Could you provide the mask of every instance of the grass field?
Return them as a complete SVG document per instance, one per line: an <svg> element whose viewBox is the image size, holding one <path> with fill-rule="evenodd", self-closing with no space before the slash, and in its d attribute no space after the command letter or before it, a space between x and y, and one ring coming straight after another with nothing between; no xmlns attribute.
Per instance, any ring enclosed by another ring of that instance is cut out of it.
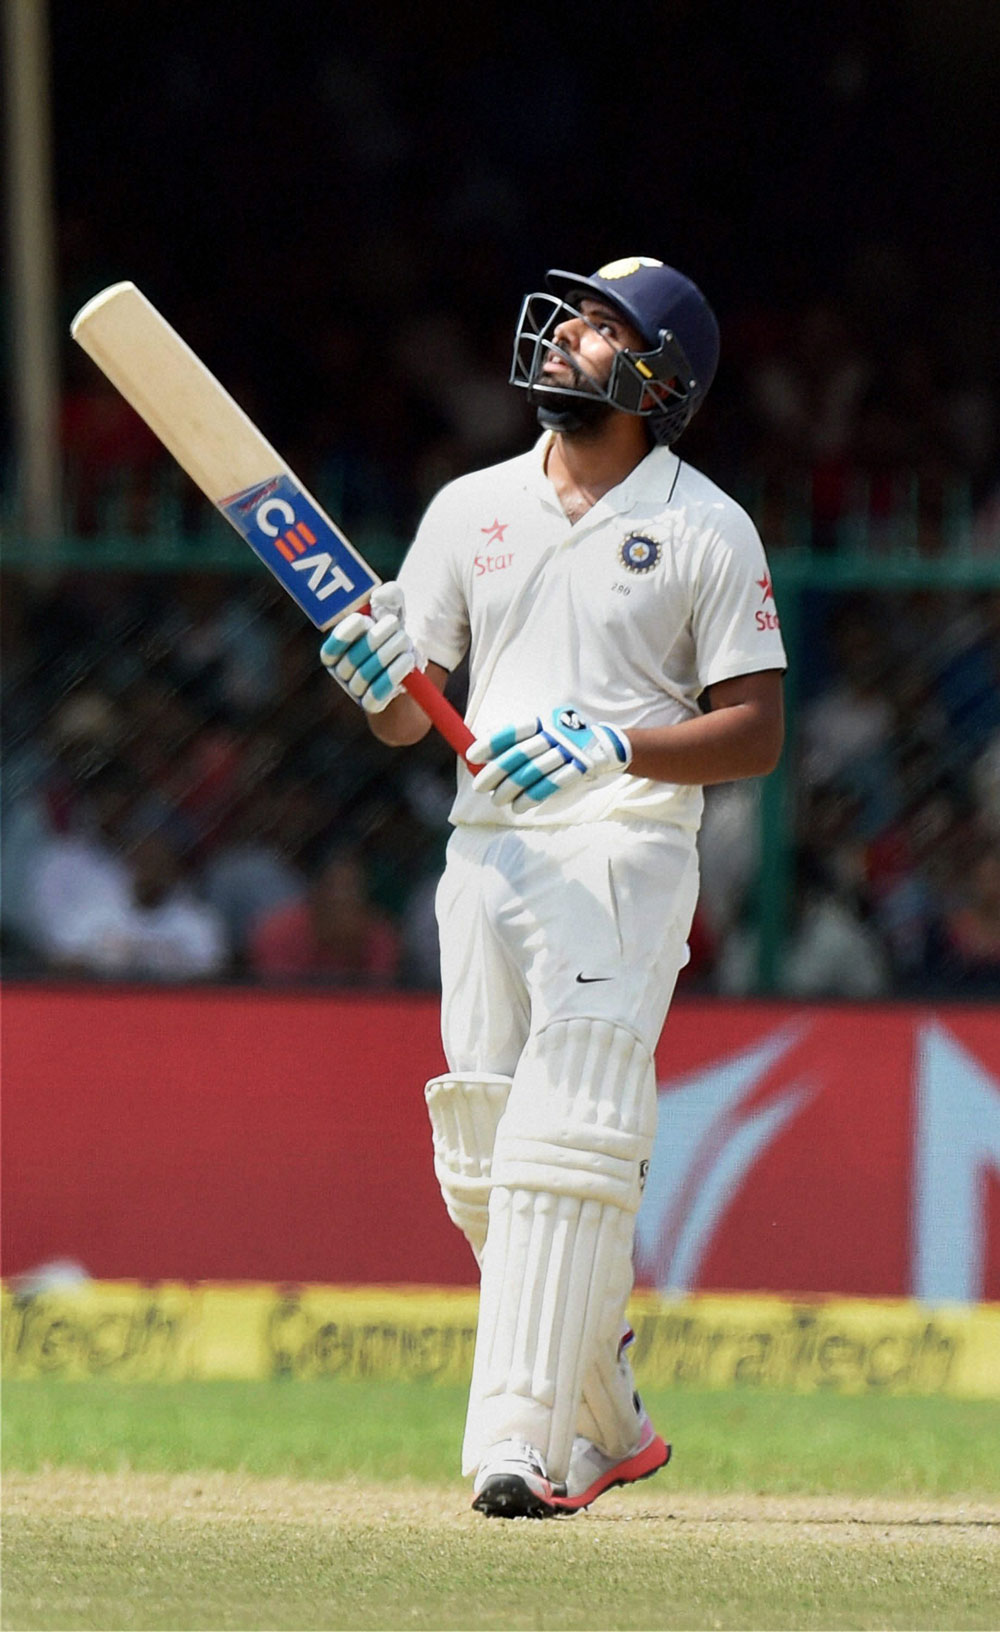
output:
<svg viewBox="0 0 1000 1632"><path fill-rule="evenodd" d="M949 1400L730 1393L646 1394L652 1413L675 1443L674 1460L654 1481L603 1497L588 1514L555 1523L492 1523L470 1512L468 1487L456 1476L464 1391L437 1387L329 1382L143 1385L46 1382L7 1383L3 1394L3 1626L11 1629L380 1628L999 1628L1000 1624L1000 1404Z"/></svg>

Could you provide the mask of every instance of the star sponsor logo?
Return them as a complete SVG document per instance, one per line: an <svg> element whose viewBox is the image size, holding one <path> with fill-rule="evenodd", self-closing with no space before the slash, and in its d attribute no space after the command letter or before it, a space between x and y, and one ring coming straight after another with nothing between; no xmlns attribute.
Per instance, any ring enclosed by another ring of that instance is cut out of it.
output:
<svg viewBox="0 0 1000 1632"><path fill-rule="evenodd" d="M763 576L755 580L757 586L761 592L761 607L755 612L755 623L759 632L776 631L780 629L780 622L774 603L773 583L770 574L766 570ZM772 603L769 609L767 602Z"/></svg>
<svg viewBox="0 0 1000 1632"><path fill-rule="evenodd" d="M510 567L513 561L513 552L509 550L495 551L495 546L504 544L506 532L510 524L501 522L496 518L487 526L479 529L480 533L486 540L486 547L474 556L474 570L476 578L504 571Z"/></svg>

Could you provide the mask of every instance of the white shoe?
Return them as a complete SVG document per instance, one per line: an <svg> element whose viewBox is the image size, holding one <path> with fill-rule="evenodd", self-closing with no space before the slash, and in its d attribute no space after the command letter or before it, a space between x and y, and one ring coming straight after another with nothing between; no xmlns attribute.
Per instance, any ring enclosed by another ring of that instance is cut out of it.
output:
<svg viewBox="0 0 1000 1632"><path fill-rule="evenodd" d="M545 1518L580 1512L607 1490L648 1478L668 1463L672 1449L656 1432L645 1409L640 1407L639 1436L635 1448L624 1458L614 1459L581 1435L574 1439L566 1482L551 1481L540 1453L532 1446L517 1440L506 1440L489 1451L475 1478L473 1507L487 1516Z"/></svg>
<svg viewBox="0 0 1000 1632"><path fill-rule="evenodd" d="M645 1409L640 1405L639 1437L635 1448L624 1458L616 1459L607 1455L590 1441L580 1436L574 1439L565 1486L552 1489L551 1506L553 1513L576 1512L588 1507L597 1497L609 1489L648 1478L666 1465L670 1458L671 1448L656 1432Z"/></svg>
<svg viewBox="0 0 1000 1632"><path fill-rule="evenodd" d="M516 1439L508 1439L490 1448L475 1478L473 1508L491 1517L515 1518L519 1517L540 1518L551 1516L556 1512L554 1501L556 1494L566 1494L566 1485L555 1485L549 1480L542 1457L535 1447Z"/></svg>

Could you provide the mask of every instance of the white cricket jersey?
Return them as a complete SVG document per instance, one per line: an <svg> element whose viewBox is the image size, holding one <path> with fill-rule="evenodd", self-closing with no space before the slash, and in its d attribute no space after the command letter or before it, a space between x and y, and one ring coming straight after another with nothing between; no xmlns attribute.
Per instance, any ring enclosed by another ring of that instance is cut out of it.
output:
<svg viewBox="0 0 1000 1632"><path fill-rule="evenodd" d="M766 559L757 530L744 509L666 447L655 449L572 526L545 471L548 432L524 455L453 481L432 500L398 576L406 597L405 624L423 655L452 671L471 649L468 724L478 738L571 704L584 719L629 729L677 723L696 715L704 688L730 677L787 666ZM469 772L460 764L453 823L527 826L572 824L616 816L660 820L697 830L703 803L701 788L653 781L625 774L564 790L519 816L473 791Z"/></svg>

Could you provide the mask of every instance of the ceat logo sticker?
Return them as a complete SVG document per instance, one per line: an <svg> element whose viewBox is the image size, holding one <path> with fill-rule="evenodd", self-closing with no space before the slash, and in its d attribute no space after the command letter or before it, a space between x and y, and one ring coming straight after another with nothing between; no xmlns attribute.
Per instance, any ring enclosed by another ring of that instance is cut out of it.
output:
<svg viewBox="0 0 1000 1632"><path fill-rule="evenodd" d="M372 591L378 580L337 527L300 486L288 471L219 503L220 509L311 620L320 628L328 627Z"/></svg>

